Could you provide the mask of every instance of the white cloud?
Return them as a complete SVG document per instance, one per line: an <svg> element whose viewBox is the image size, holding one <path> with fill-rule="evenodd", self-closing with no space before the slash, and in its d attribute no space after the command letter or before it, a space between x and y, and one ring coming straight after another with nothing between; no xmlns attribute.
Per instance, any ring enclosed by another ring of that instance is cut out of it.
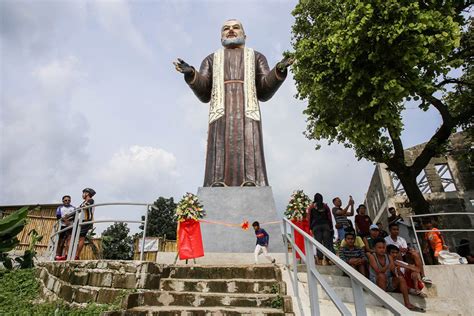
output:
<svg viewBox="0 0 474 316"><path fill-rule="evenodd" d="M101 168L97 175L97 181L107 190L107 194L116 201L130 200L143 202L144 201L148 202L153 201L160 196L172 196L175 192L177 179L179 176L176 163L176 157L171 153L159 148L134 145L127 149L123 149L113 155L111 159Z"/></svg>
<svg viewBox="0 0 474 316"><path fill-rule="evenodd" d="M129 6L125 1L119 0L114 1L95 1L91 3L97 14L98 21L109 33L120 39L124 39L136 50L144 57L151 61L153 55L151 49L147 44L143 36L133 23Z"/></svg>
<svg viewBox="0 0 474 316"><path fill-rule="evenodd" d="M41 86L43 92L53 97L62 96L70 92L72 88L79 80L84 78L85 76L79 69L79 61L77 57L73 56L69 56L62 59L55 60L45 65L37 67L33 72L34 77L36 78Z"/></svg>
<svg viewBox="0 0 474 316"><path fill-rule="evenodd" d="M26 75L24 79L25 85L29 85L28 95L24 96L7 91L2 101L2 115L0 119L1 141L1 147L5 149L0 152L1 171L2 185L3 189L0 193L0 201L4 203L14 202L29 203L48 202L49 197L61 195L63 189L73 184L81 170L81 165L88 161L88 156L85 151L88 141L87 134L89 126L84 116L71 110L69 99L74 94L73 87L79 84L79 78L75 75L79 72L77 57L67 57L37 67L31 81ZM34 86L41 88L35 91Z"/></svg>

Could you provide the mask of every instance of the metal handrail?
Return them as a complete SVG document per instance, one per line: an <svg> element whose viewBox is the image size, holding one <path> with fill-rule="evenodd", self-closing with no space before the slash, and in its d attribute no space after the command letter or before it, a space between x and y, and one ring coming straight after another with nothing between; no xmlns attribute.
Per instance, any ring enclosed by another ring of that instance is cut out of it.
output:
<svg viewBox="0 0 474 316"><path fill-rule="evenodd" d="M71 237L68 249L69 249L67 257L68 261L76 257L77 247L79 239L80 231L79 227L84 225L96 223L113 222L140 223L144 225L142 240L140 251L140 261L143 261L145 244L146 233L148 218L148 214L153 204L145 203L121 202L111 202L109 203L102 203L89 205L77 208L74 210L75 216L73 224L65 228L55 232L50 236L50 240L54 239L54 246L50 256L51 261L56 252L57 246L59 239L59 234L65 231L72 229ZM121 206L146 206L145 220L141 221L134 220L112 219L89 221L82 221L84 220L77 215L84 209L86 209L104 206L114 206L112 205Z"/></svg>
<svg viewBox="0 0 474 316"><path fill-rule="evenodd" d="M411 215L409 216L411 224L415 237L416 242L418 247L421 250L422 249L417 233L429 232L432 230L417 230L415 226L413 218L426 217L442 216L451 215L463 215L474 216L474 212L448 212L446 213L439 213L419 214ZM469 229L438 229L439 232L461 232L474 231L474 229L467 228ZM424 267L426 265L425 263L424 256L420 255L421 260Z"/></svg>
<svg viewBox="0 0 474 316"><path fill-rule="evenodd" d="M318 250L346 274L350 277L353 292L356 315L367 315L366 306L363 293L364 290L383 303L383 305L396 315L411 315L410 311L402 304L390 295L381 289L329 250L311 236L284 217L283 222L284 241L286 248L289 241L292 247L293 275L291 279L293 286L295 296L300 300L298 288L297 263L296 253L298 253L305 264L308 275L308 283L311 313L311 315L320 316L318 297L317 281L319 283L339 311L344 315L352 315L352 314L335 291L320 274L316 267L314 259L315 252L314 247ZM304 241L306 254L296 245L295 238L295 230L304 237ZM286 253L286 265L290 268L288 251ZM291 234L287 233L289 225Z"/></svg>

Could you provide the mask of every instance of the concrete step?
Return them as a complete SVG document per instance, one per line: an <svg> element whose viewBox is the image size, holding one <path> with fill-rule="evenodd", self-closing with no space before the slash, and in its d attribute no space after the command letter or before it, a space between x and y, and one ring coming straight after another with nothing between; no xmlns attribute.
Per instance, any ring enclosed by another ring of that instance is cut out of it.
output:
<svg viewBox="0 0 474 316"><path fill-rule="evenodd" d="M338 275L332 275L327 274L323 275L324 279L331 285L333 286L346 287L351 287L351 282L349 277L342 276ZM305 273L298 273L298 279L300 282L307 283L308 281L308 277L307 273L303 272Z"/></svg>
<svg viewBox="0 0 474 316"><path fill-rule="evenodd" d="M328 283L333 286L343 287L347 287L351 288L352 287L351 282L349 277L345 276L325 274L323 274L323 276ZM434 285L427 285L423 290L423 291L428 297L435 298L437 297L437 293L436 286ZM307 273L303 272L302 273L298 273L298 279L300 282L307 283L308 279L307 277Z"/></svg>
<svg viewBox="0 0 474 316"><path fill-rule="evenodd" d="M200 292L205 293L209 292L216 293L258 293L262 294L269 293L275 293L286 294L286 287L285 283L277 280L241 279L182 279L169 278L160 280L160 289L164 291L187 292Z"/></svg>
<svg viewBox="0 0 474 316"><path fill-rule="evenodd" d="M265 265L260 265L229 266L201 266L197 265L193 266L178 266L176 265L164 267L161 276L165 278L200 279L272 279L281 280L281 272L278 266L270 264Z"/></svg>
<svg viewBox="0 0 474 316"><path fill-rule="evenodd" d="M236 316L240 315L249 316L291 316L295 314L291 312L286 313L279 309L271 308L259 308L251 307L253 308L235 307L208 307L202 308L198 307L166 306L143 306L130 309L126 311L116 311L103 313L102 316L178 316Z"/></svg>
<svg viewBox="0 0 474 316"><path fill-rule="evenodd" d="M316 265L316 268L319 273L324 274L337 275L342 276L344 275L343 271L338 268L337 266L333 265L324 266L320 265ZM297 272L306 272L306 265L302 264L304 265L299 264L297 267ZM293 271L293 267L291 265L290 270Z"/></svg>
<svg viewBox="0 0 474 316"><path fill-rule="evenodd" d="M282 306L284 311L292 312L291 297L287 296L280 296L276 294L239 294L235 293L231 294L215 293L177 292L165 291L148 291L150 292L136 293L129 294L126 298L123 307L129 309L141 306L180 306L184 308L189 307L227 307L268 308L274 306L278 303Z"/></svg>
<svg viewBox="0 0 474 316"><path fill-rule="evenodd" d="M201 265L208 265L212 266L221 265L247 265L254 264L254 253L238 253L238 256L234 253L221 253L209 252L206 250L204 257L196 258L196 264ZM158 252L156 262L160 264L171 265L175 264L176 253L172 252ZM274 253L270 248L270 255L275 259L277 264L285 264L286 260L285 257L285 253ZM175 265L192 265L194 264L193 260L188 260L187 264L185 260L178 260ZM259 256L259 264L267 264L268 262L263 256Z"/></svg>
<svg viewBox="0 0 474 316"><path fill-rule="evenodd" d="M332 302L328 300L319 300L320 315L340 315L340 312ZM383 307L377 306L367 306L366 310L367 312L367 316L393 316L393 313L387 309ZM355 306L354 304L345 302L345 305L353 315L356 315ZM307 314L310 315L310 307L308 306L308 310Z"/></svg>
<svg viewBox="0 0 474 316"><path fill-rule="evenodd" d="M411 303L423 308L429 312L453 315L459 315L463 314L454 306L463 306L454 299L436 298L423 298L411 295L409 297ZM352 288L335 286L334 290L343 302L354 303L353 293ZM364 299L367 306L374 306L383 307L384 304L368 293L364 292ZM329 297L319 284L318 286L318 295L320 299L330 301ZM394 298L403 303L403 297L401 293L388 293ZM308 291L307 284L303 284L306 291Z"/></svg>
<svg viewBox="0 0 474 316"><path fill-rule="evenodd" d="M340 315L339 311L331 301L327 300L320 300L320 315ZM384 307L367 305L366 310L368 316L391 316L394 314ZM434 311L432 310L425 313L418 313L412 312L413 315L439 316L455 316L468 315L466 314L461 314L455 311L446 310ZM345 302L345 305L353 315L356 315L355 306L354 304ZM309 306L307 309L307 313L309 316L310 312Z"/></svg>

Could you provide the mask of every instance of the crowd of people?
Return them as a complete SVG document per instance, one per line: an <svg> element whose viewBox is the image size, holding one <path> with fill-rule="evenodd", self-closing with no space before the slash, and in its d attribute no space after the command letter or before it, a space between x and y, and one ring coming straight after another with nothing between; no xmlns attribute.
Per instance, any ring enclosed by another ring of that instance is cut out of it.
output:
<svg viewBox="0 0 474 316"><path fill-rule="evenodd" d="M406 240L399 235L399 222L404 220L393 207L389 208L388 228L389 232L387 233L380 222L374 224L367 212L366 205L360 204L354 212L354 200L350 196L347 205L343 208L342 200L336 196L332 201L332 210L323 200L323 195L316 193L312 204L306 209L311 231L315 239L332 252L336 254L344 261L385 291L397 291L402 293L406 307L415 311L422 311L422 309L410 303L409 294L420 296L427 296L421 289L433 282L425 275L420 253L413 248L409 247ZM426 244L424 251L431 251L434 259L439 255L439 251L447 247L440 232L429 222L425 222L425 229L430 231L425 234ZM317 251L316 264L321 265L332 265L331 261L326 258L321 251ZM354 225L349 218L355 214ZM336 234L336 243L333 239Z"/></svg>
<svg viewBox="0 0 474 316"><path fill-rule="evenodd" d="M56 216L59 221L59 231L64 230L65 231L60 232L57 246L55 260L58 261L62 261L67 259L69 249L69 245L72 233L72 229L63 230L65 229L72 226L76 216L79 215L83 222L93 221L94 207L86 207L94 204L93 196L97 193L92 188L85 188L82 192L82 198L83 200L79 207L77 208L72 205L72 200L70 195L66 195L62 197L62 205L57 208L56 212ZM93 224L90 223L80 226L79 239L75 259L78 260L84 246L85 239L88 232L93 229Z"/></svg>

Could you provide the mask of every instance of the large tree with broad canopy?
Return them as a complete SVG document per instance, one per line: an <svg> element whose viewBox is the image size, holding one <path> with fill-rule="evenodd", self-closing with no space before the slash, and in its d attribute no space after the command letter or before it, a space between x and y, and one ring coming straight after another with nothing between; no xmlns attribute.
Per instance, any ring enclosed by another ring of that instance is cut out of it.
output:
<svg viewBox="0 0 474 316"><path fill-rule="evenodd" d="M450 135L460 128L468 131L468 135L472 136L473 114L473 83L472 64L474 49L472 33L473 25L470 15L471 1L358 0L301 0L294 10L293 42L295 62L293 69L299 98L308 100L308 105L304 112L307 116L307 129L305 133L309 139L335 141L354 149L357 157L386 164L389 170L396 174L403 186L415 213L429 213L429 205L417 185L417 177L433 157L444 152ZM443 121L412 164L405 160L401 133L404 127L402 113L408 102L414 103L422 112L434 107L439 113Z"/></svg>

